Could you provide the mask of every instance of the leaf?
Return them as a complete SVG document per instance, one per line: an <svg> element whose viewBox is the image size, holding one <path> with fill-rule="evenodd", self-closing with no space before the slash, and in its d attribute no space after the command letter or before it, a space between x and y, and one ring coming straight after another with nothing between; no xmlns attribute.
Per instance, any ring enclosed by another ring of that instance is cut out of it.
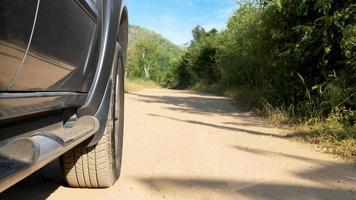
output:
<svg viewBox="0 0 356 200"><path fill-rule="evenodd" d="M330 46L325 48L325 53L328 54L331 52L331 47Z"/></svg>
<svg viewBox="0 0 356 200"><path fill-rule="evenodd" d="M312 87L312 89L313 91L318 89L322 86L318 85L316 85Z"/></svg>
<svg viewBox="0 0 356 200"><path fill-rule="evenodd" d="M298 76L302 82L305 87L305 84L306 86L305 81L301 74L299 73L297 73Z"/></svg>

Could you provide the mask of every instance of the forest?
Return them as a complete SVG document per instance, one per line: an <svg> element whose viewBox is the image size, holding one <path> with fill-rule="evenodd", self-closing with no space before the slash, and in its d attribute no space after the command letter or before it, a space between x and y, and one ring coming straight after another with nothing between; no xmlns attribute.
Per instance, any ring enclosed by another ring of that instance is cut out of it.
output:
<svg viewBox="0 0 356 200"><path fill-rule="evenodd" d="M240 1L227 23L226 29L222 30L213 29L207 30L200 26L195 27L192 31L193 39L185 48L178 47L163 39L157 41L143 37L135 40L135 44L131 44L128 64L127 77L147 79L155 81L162 86L174 89L194 89L224 95L235 99L237 105L252 110L261 115L268 117L276 122L293 126L301 126L309 128L296 133L308 142L322 145L327 152L338 154L346 158L356 158L356 23L356 4L351 0L305 0L301 1L289 0L261 0L259 1Z"/></svg>

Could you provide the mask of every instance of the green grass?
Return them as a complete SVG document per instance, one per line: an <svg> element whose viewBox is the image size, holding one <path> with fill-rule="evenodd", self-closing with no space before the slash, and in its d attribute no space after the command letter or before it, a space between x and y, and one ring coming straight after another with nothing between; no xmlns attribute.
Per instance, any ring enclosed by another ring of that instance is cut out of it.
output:
<svg viewBox="0 0 356 200"><path fill-rule="evenodd" d="M337 114L330 116L327 120L323 120L316 118L308 122L304 122L295 116L291 116L292 107L283 107L277 108L260 98L259 91L228 89L224 89L218 85L212 85L208 86L203 84L197 84L191 89L221 96L226 96L234 99L236 103L240 108L244 108L249 110L253 110L256 115L263 118L269 122L269 124L273 124L277 126L286 126L295 130L294 132L289 134L286 138L292 138L304 142L316 145L316 148L323 152L335 155L343 159L356 161L356 125L351 125L342 121L344 114Z"/></svg>
<svg viewBox="0 0 356 200"><path fill-rule="evenodd" d="M323 120L324 119L317 118L311 119L307 122L290 115L290 110L293 108L276 108L268 104L265 104L262 112L268 121L272 122L274 124L285 125L292 128L295 130L286 137L289 138L298 139L297 140L315 145L316 148L322 152L334 155L343 159L356 161L356 125L343 121L344 117L343 114L334 114Z"/></svg>
<svg viewBox="0 0 356 200"><path fill-rule="evenodd" d="M140 79L133 79L129 78L131 79L126 79L125 84L125 92L129 92L128 93L132 92L136 92L144 89L159 88L160 86L155 82L150 80Z"/></svg>
<svg viewBox="0 0 356 200"><path fill-rule="evenodd" d="M224 94L224 89L219 86L218 84L214 84L208 85L200 83L198 83L193 86L194 87L188 88L193 90L196 91L201 92L208 93L220 96L223 96Z"/></svg>
<svg viewBox="0 0 356 200"><path fill-rule="evenodd" d="M324 122L319 122L312 125L299 125L294 133L290 133L289 137L296 138L305 142L317 145L316 147L321 151L327 153L332 154L344 159L356 161L356 126L347 126L335 121L322 121Z"/></svg>
<svg viewBox="0 0 356 200"><path fill-rule="evenodd" d="M328 118L324 120L317 118L311 119L307 122L290 115L290 108L275 108L268 104L266 104L263 109L263 115L267 120L273 124L285 125L293 129L293 133L288 134L287 138L292 138L304 142L316 145L316 149L320 150L322 152L332 154L338 157L348 160L352 160L356 161L356 125L352 125L342 120L341 116L337 114L332 115Z"/></svg>

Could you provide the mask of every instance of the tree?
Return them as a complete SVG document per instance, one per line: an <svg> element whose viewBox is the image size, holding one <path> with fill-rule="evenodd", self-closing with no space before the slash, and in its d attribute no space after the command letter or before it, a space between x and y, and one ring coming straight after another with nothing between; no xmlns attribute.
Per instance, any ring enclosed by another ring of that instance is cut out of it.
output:
<svg viewBox="0 0 356 200"><path fill-rule="evenodd" d="M355 62L356 52L355 32L356 28L356 4L351 0L336 1L320 0L305 0L301 1L287 0L243 0L238 8L230 18L226 29L220 32L215 29L208 31L199 25L192 30L193 39L181 61L176 67L177 76L182 83L177 85L185 85L189 82L190 86L201 85L208 86L218 84L221 89L238 91L239 96L246 97L253 96L256 107L263 107L266 102L274 107L287 107L290 114L297 118L309 119L314 118L327 118L342 106L347 110L356 110L356 66Z"/></svg>
<svg viewBox="0 0 356 200"><path fill-rule="evenodd" d="M199 25L195 27L192 31L193 38L192 42L195 43L193 42L198 42L203 38L207 36L207 32L206 31L202 26Z"/></svg>
<svg viewBox="0 0 356 200"><path fill-rule="evenodd" d="M128 76L131 77L142 78L151 79L152 77L152 73L153 69L157 67L158 63L158 59L160 56L157 45L147 40L140 40L136 45L135 50L131 53L134 54L130 56L130 58L128 66Z"/></svg>

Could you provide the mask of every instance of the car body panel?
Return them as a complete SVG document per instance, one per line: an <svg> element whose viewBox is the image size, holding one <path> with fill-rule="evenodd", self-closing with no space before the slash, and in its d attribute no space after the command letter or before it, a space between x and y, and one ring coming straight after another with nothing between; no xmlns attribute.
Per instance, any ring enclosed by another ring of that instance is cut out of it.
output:
<svg viewBox="0 0 356 200"><path fill-rule="evenodd" d="M5 121L37 113L74 107L78 109L77 116L95 115L100 105L109 79L115 47L119 30L120 18L124 13L127 21L126 2L121 0L72 0L68 1L42 0L40 2L33 35L28 53L25 58L22 68L18 70L18 75L9 89L0 93L0 124ZM37 0L15 0L22 3L21 7L27 7L27 3L37 4ZM72 95L70 99L64 93L78 94L77 103ZM8 94L18 95L16 99L4 98ZM48 94L39 97L37 93ZM39 106L41 101L46 106ZM53 96L57 98L47 98ZM124 44L124 48L128 45Z"/></svg>
<svg viewBox="0 0 356 200"><path fill-rule="evenodd" d="M62 92L63 93L43 93L39 92L37 93L16 93L0 94L0 122L7 120L15 119L19 117L30 116L30 115L47 111L61 110L67 108L73 107L77 107L81 105L85 102L87 95L84 93Z"/></svg>
<svg viewBox="0 0 356 200"><path fill-rule="evenodd" d="M9 85L15 76L20 65L25 56L25 54L29 41L32 30L36 12L38 0L1 0L0 3L0 59L0 91L6 91Z"/></svg>
<svg viewBox="0 0 356 200"><path fill-rule="evenodd" d="M118 35L120 35L120 30L119 26L121 22L121 17L125 17L127 20L127 10L125 5L126 1L120 0L103 0L99 7L99 11L101 19L100 30L101 28L100 41L101 41L99 54L98 57L97 68L94 80L92 84L91 89L88 94L87 102L77 111L79 116L91 115L95 115L99 107L107 85L111 72L116 45L118 41ZM112 12L112 10L116 10L120 12ZM119 55L125 56L121 54Z"/></svg>
<svg viewBox="0 0 356 200"><path fill-rule="evenodd" d="M63 1L53 0L0 0L0 22L2 26L6 20L3 15L7 14L4 8L4 2L17 2L10 5L14 5L26 10L16 12L20 18L27 12L33 12L26 19L29 25L25 36L22 43L15 40L8 40L2 54L10 52L8 48L13 48L21 53L18 57L19 62L11 70L0 65L0 79L6 80L0 83L0 153L4 152L13 157L0 157L2 163L14 163L12 158L22 158L22 154L27 152L32 155L38 155L40 159L34 159L23 168L19 169L13 169L10 173L0 174L0 193L6 189L79 144L87 146L97 144L96 138L100 137L106 128L112 84L109 78L111 74L116 46L121 46L121 58L126 56L127 34L121 31L127 31L127 22L122 22L121 18L127 21L127 11L125 1L121 0L67 0ZM84 121L93 121L92 131L87 131L62 143L60 136L66 137L78 132L75 127L78 122L83 125ZM22 151L17 151L23 141L34 141L38 148ZM0 39L7 38L6 31L12 29L19 31L23 29L15 27L22 24L20 20L18 24L10 23L10 28L0 29L2 34ZM7 58L0 55L0 63ZM118 41L123 45L116 45ZM36 8L31 10L27 7Z"/></svg>
<svg viewBox="0 0 356 200"><path fill-rule="evenodd" d="M39 7L37 20L28 54L18 76L9 89L11 91L65 91L88 92L92 81L89 77L94 77L95 71L95 66L89 66L88 62L93 46L92 44L95 40L97 26L94 20L87 13L78 2L72 0L66 1L46 0L42 0ZM69 81L72 84L64 84Z"/></svg>

